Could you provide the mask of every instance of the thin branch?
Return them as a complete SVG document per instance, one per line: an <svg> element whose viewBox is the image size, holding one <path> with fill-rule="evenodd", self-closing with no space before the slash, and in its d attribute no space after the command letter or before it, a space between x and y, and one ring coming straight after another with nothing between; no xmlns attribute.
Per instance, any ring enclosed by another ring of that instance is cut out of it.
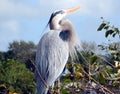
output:
<svg viewBox="0 0 120 94"><path fill-rule="evenodd" d="M49 87L42 77L39 71L39 70L33 61L30 59L31 62L34 66L40 78L40 79L50 94L52 94L50 90L49 91Z"/></svg>
<svg viewBox="0 0 120 94"><path fill-rule="evenodd" d="M86 72L85 72L83 68L82 69L83 71L89 78L90 79L92 80L102 88L107 91L111 94L115 94L107 88L103 86L93 78ZM83 55L81 53L81 55L87 64L88 63L89 63ZM108 63L110 64L108 61L102 58L104 60ZM114 65L110 65L113 66L114 68ZM94 53L93 50L92 52Z"/></svg>
<svg viewBox="0 0 120 94"><path fill-rule="evenodd" d="M93 78L86 72L85 72L83 68L82 67L82 71L92 80L102 88L111 94L115 94L113 92L108 89L108 88L103 86Z"/></svg>

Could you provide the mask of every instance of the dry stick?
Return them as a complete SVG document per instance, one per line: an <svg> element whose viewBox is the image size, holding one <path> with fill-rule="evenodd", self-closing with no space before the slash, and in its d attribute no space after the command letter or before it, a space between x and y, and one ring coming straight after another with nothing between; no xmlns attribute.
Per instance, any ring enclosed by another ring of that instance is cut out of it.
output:
<svg viewBox="0 0 120 94"><path fill-rule="evenodd" d="M86 73L82 67L83 72L90 78L88 79L91 79L96 83L102 88L107 91L111 94L115 94L114 93L105 87L100 84L99 85L99 81L98 83L94 78L92 78L87 72ZM83 58L87 64L88 63L89 63L86 59L85 57L84 59L84 57L80 52L80 54ZM108 61L107 62L108 64ZM114 65L113 66L114 68Z"/></svg>
<svg viewBox="0 0 120 94"><path fill-rule="evenodd" d="M102 86L100 83L99 85L99 81L98 83L94 78L92 78L87 72L86 73L82 67L83 72L92 80L102 88L111 94L115 94L113 92L108 89L109 88Z"/></svg>
<svg viewBox="0 0 120 94"><path fill-rule="evenodd" d="M31 62L34 66L40 78L40 79L43 83L46 88L50 94L52 94L51 91L50 91L48 86L42 77L37 67L34 62L30 59Z"/></svg>

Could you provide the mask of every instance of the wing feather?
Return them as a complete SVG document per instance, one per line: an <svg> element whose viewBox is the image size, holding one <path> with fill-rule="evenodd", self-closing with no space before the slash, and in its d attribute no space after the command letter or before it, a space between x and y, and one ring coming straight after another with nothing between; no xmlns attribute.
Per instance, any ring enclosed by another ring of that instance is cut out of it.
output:
<svg viewBox="0 0 120 94"><path fill-rule="evenodd" d="M41 39L39 43L36 55L36 64L40 72L40 73L45 81L48 83L46 84L52 85L53 83L59 76L62 72L65 66L65 65L67 62L69 54L69 50L68 43L65 41L64 41L61 39L59 33L60 35L60 31L56 31L52 30L48 32L47 32Z"/></svg>

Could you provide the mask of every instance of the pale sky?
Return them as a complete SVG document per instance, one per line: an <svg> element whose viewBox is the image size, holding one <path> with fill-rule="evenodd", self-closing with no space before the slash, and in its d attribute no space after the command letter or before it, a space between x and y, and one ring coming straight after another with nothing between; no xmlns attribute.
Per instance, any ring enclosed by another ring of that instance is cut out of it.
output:
<svg viewBox="0 0 120 94"><path fill-rule="evenodd" d="M120 14L119 10L120 6L120 0L0 0L0 51L6 51L8 47L9 43L15 40L33 41L36 45L38 43L41 37L46 31L44 31L44 29L47 23L52 12L53 12L56 10L62 9L66 9L71 8L76 6L80 6L80 9L72 14L65 17L72 21L73 24L77 33L78 33L80 40L85 41L91 42L92 41L96 42L98 44L107 42L106 41L106 39L104 37L104 32L97 32L97 29L100 24L102 20L101 21L100 17L105 17L103 18L111 22L111 25L115 25L116 27L120 27Z"/></svg>

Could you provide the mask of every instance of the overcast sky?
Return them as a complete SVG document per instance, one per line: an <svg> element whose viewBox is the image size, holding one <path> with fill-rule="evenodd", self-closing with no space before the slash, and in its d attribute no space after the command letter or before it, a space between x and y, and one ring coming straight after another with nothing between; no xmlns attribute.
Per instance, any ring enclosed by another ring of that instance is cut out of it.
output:
<svg viewBox="0 0 120 94"><path fill-rule="evenodd" d="M6 51L8 47L9 43L15 40L18 40L33 41L36 45L39 41L41 36L45 33L44 29L47 23L52 12L56 11L55 10L72 8L73 7L78 6L82 7L77 11L72 14L65 17L72 21L73 25L74 25L75 29L79 36L81 41L93 41L99 44L99 43L103 43L107 41L106 40L104 37L104 32L97 32L97 29L101 22L100 16L101 18L101 15L105 19L111 22L111 25L116 25L114 26L120 27L120 14L119 10L120 6L120 0L0 0L0 51Z"/></svg>

